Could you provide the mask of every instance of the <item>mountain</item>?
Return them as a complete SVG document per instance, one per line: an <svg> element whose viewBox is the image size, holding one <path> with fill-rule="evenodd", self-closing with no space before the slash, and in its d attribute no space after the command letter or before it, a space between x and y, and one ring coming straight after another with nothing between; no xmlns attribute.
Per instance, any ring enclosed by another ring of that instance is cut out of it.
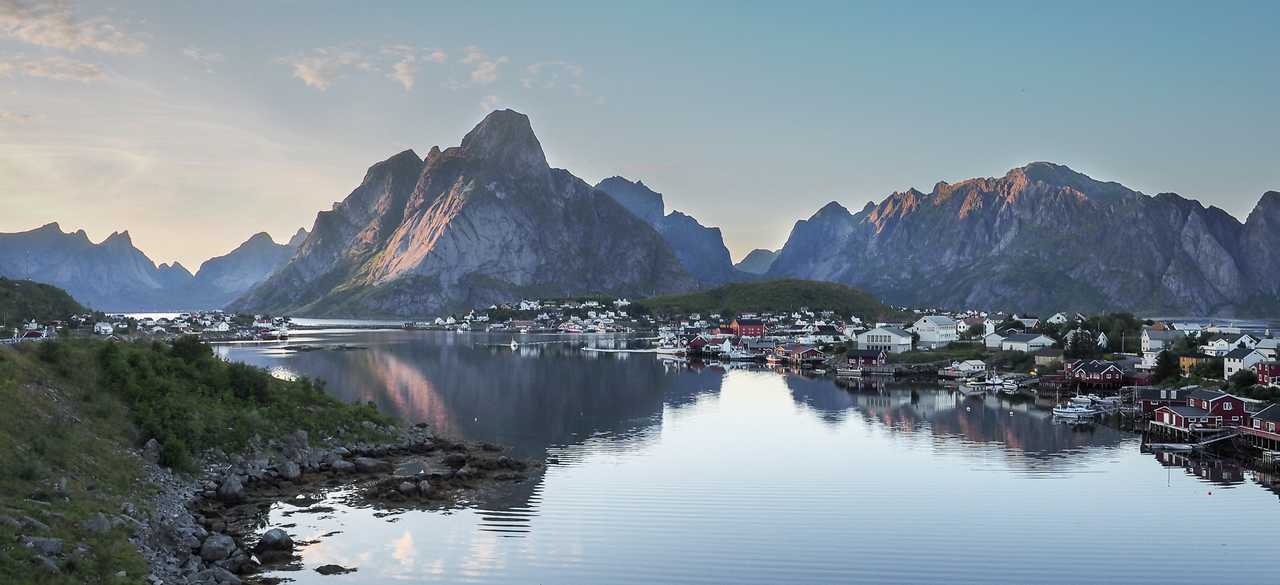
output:
<svg viewBox="0 0 1280 585"><path fill-rule="evenodd" d="M740 279L734 268L719 228L703 226L694 218L676 210L666 215L663 196L644 185L641 181L632 182L622 177L614 176L603 180L594 187L607 194L632 213L654 227L668 243L686 270L701 282L713 285Z"/></svg>
<svg viewBox="0 0 1280 585"><path fill-rule="evenodd" d="M232 304L232 309L317 315L388 316L416 317L532 296L549 296L593 293L632 296L686 290L697 285L658 232L608 196L566 171L549 167L527 116L510 110L493 111L462 139L461 145L443 150L433 146L424 161L411 151L402 152L370 168L359 186L330 210L318 214L313 229L292 259L271 277Z"/></svg>
<svg viewBox="0 0 1280 585"><path fill-rule="evenodd" d="M55 222L30 231L0 234L0 276L18 279L30 279L62 288L88 307L104 311L157 311L220 308L259 282L288 260L296 246L275 244L267 234L258 234L227 255L206 261L195 275L178 262L157 264L134 246L128 231L114 232L100 243L91 242L84 230L67 233ZM305 237L305 231L300 230L293 238Z"/></svg>
<svg viewBox="0 0 1280 585"><path fill-rule="evenodd" d="M26 232L0 234L0 276L18 279L29 279L63 288L81 303L95 309L110 311L152 310L169 306L169 291L192 276L179 264L156 266L154 262L134 246L128 232L114 232L100 243L92 243L83 230L70 233L63 232L58 223L52 223Z"/></svg>
<svg viewBox="0 0 1280 585"><path fill-rule="evenodd" d="M927 194L914 189L893 193L878 204L869 203L855 214L833 201L806 220L798 221L767 274L771 277L797 277L852 284L893 303L926 306L997 308L1039 312L1124 310L1164 315L1276 315L1278 281L1275 256L1268 252L1280 243L1280 194L1267 193L1244 224L1222 210L1168 192L1151 197L1112 182L1100 182L1061 165L1039 162L1011 170L1004 177L971 179L954 184L940 182Z"/></svg>
<svg viewBox="0 0 1280 585"><path fill-rule="evenodd" d="M189 291L199 299L202 306L213 307L223 307L250 290L254 286L265 280L281 266L285 265L308 235L306 229L299 229L287 244L277 244L266 231L255 234L228 254L210 259L202 263L198 271L190 280Z"/></svg>
<svg viewBox="0 0 1280 585"><path fill-rule="evenodd" d="M683 294L659 296L638 301L640 305L655 313L665 314L718 313L736 315L746 312L780 311L787 312L808 308L821 308L835 311L843 316L855 315L865 320L883 319L898 316L898 312L885 305L869 294L841 284L792 279L782 279L758 282L727 284L713 289Z"/></svg>
<svg viewBox="0 0 1280 585"><path fill-rule="evenodd" d="M741 261L734 265L735 269L741 272L758 275L762 275L768 272L779 252L765 249L754 249L745 256Z"/></svg>
<svg viewBox="0 0 1280 585"><path fill-rule="evenodd" d="M7 327L15 327L27 320L34 319L40 323L67 318L72 315L86 312L85 308L78 303L65 291L57 287L28 280L16 280L0 277L0 337L8 337L11 333Z"/></svg>

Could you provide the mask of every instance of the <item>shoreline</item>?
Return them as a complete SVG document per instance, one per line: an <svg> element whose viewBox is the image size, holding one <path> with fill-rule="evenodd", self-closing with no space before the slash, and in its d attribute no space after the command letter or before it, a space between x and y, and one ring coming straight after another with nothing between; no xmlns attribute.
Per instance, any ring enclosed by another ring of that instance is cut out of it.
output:
<svg viewBox="0 0 1280 585"><path fill-rule="evenodd" d="M143 449L142 456L148 461L143 475L160 490L146 499L146 514L127 508L123 515L138 519L139 532L133 540L150 567L149 585L188 583L220 585L276 581L258 576L266 570L302 570L295 547L302 544L286 531L292 526L263 526L271 505L319 486L355 485L362 500L371 504L446 503L528 479L526 472L542 465L506 456L507 449L487 443L464 443L438 437L424 424L380 429L389 433L387 440L335 445L321 439L314 446L305 431L295 431L281 441L272 440L237 455L210 454L197 474L186 477L159 466ZM338 574L359 568L320 567L322 574Z"/></svg>

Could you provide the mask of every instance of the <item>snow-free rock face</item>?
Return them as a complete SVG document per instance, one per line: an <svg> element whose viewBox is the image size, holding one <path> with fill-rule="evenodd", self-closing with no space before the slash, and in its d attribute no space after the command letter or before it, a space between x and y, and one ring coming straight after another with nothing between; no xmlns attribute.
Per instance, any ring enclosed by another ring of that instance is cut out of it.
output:
<svg viewBox="0 0 1280 585"><path fill-rule="evenodd" d="M201 306L223 307L264 280L287 262L307 235L306 229L301 229L285 244L277 244L267 232L259 232L227 254L207 260L201 266L192 280L190 288L192 296L201 300Z"/></svg>
<svg viewBox="0 0 1280 585"><path fill-rule="evenodd" d="M832 202L808 220L798 221L767 275L835 281L859 287L889 302L937 306L1001 308L1048 312L1062 310L1131 310L1145 313L1238 315L1266 313L1264 295L1274 295L1280 280L1272 259L1280 213L1280 196L1265 196L1245 225L1218 209L1170 193L1149 197L1113 182L1100 182L1058 164L1033 163L998 178L973 179L954 184L938 183L928 195L913 189L893 195L854 214Z"/></svg>
<svg viewBox="0 0 1280 585"><path fill-rule="evenodd" d="M634 296L685 290L696 285L659 234L613 200L563 169L551 169L526 116L508 109L491 113L464 138L460 147L431 150L424 161L408 150L370 168L362 184L332 210L319 214L311 233L291 262L232 306L236 309L304 314L417 317L533 296L597 293Z"/></svg>
<svg viewBox="0 0 1280 585"><path fill-rule="evenodd" d="M675 210L665 215L665 206L662 194L655 192L639 181L632 182L624 178L615 176L603 180L594 187L607 194L636 216L653 226L669 244L684 268L702 284L712 286L739 279L743 276L735 271L719 228L703 226L694 218Z"/></svg>

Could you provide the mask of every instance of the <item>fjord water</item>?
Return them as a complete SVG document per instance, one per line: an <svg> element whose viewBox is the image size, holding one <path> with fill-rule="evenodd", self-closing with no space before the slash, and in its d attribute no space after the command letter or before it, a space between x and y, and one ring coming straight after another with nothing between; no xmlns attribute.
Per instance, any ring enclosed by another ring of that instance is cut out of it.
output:
<svg viewBox="0 0 1280 585"><path fill-rule="evenodd" d="M518 454L548 462L531 480L479 502L448 510L379 510L345 506L341 488L328 494L320 514L303 514L282 503L271 512L270 525L291 524L295 539L316 542L303 548L303 569L273 574L300 583L374 584L391 582L578 583L1148 583L1268 582L1274 573L1266 559L1280 551L1273 534L1280 517L1278 494L1263 487L1264 477L1224 463L1186 463L1141 452L1139 436L1098 425L1084 430L1059 425L1034 404L965 398L932 385L896 385L848 389L825 379L769 371L668 366L650 354L588 352L573 344L526 344L516 351L503 347L510 337L458 333L344 330L306 333L289 343L359 345L365 350L286 352L273 345L230 345L217 348L224 357L327 381L327 391L346 400L369 401L408 420L429 422L444 434L511 445ZM324 577L312 570L330 562L359 569L353 574ZM592 344L626 348L627 341L605 339Z"/></svg>

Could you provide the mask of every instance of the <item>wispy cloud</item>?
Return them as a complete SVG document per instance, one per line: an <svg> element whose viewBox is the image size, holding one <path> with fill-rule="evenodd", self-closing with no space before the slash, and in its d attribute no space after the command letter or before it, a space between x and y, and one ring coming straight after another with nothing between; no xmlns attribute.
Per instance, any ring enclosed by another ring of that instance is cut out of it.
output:
<svg viewBox="0 0 1280 585"><path fill-rule="evenodd" d="M502 101L501 97L494 95L487 95L482 98L480 105L482 110L487 113L497 109L497 107Z"/></svg>
<svg viewBox="0 0 1280 585"><path fill-rule="evenodd" d="M0 57L0 77L10 77L14 75L20 75L58 80L65 80L87 82L102 79L106 76L98 65L59 56L39 58L28 58L20 55L15 57Z"/></svg>
<svg viewBox="0 0 1280 585"><path fill-rule="evenodd" d="M182 54L190 59L207 66L216 63L221 63L225 61L225 57L222 53L214 51L209 51L193 46L188 46L182 50Z"/></svg>
<svg viewBox="0 0 1280 585"><path fill-rule="evenodd" d="M464 48L464 57L459 61L463 64L471 66L470 78L471 82L479 84L488 84L498 80L498 70L500 66L509 62L509 58L505 56L491 57L484 51L474 45Z"/></svg>
<svg viewBox="0 0 1280 585"><path fill-rule="evenodd" d="M402 85L407 93L414 86L419 68L419 64L423 62L444 63L447 59L447 54L441 49L427 49L406 45L390 45L382 48L382 54L392 57L396 60L387 76Z"/></svg>
<svg viewBox="0 0 1280 585"><path fill-rule="evenodd" d="M83 48L110 53L137 54L146 50L146 44L135 36L125 32L104 18L81 18L76 15L69 0L0 0L0 37L16 40L40 46L74 51Z"/></svg>
<svg viewBox="0 0 1280 585"><path fill-rule="evenodd" d="M303 81L306 85L323 91L329 88L334 81L343 74L344 70L353 69L373 72L377 68L364 57L359 51L330 48L318 48L304 54L280 59L278 61L291 67L293 76Z"/></svg>
<svg viewBox="0 0 1280 585"><path fill-rule="evenodd" d="M525 74L521 79L522 85L527 88L551 88L555 87L566 78L581 79L585 71L582 66L565 61L544 61L528 65L525 69Z"/></svg>
<svg viewBox="0 0 1280 585"><path fill-rule="evenodd" d="M10 123L23 124L31 122L35 118L30 114L7 111L0 111L0 123Z"/></svg>

